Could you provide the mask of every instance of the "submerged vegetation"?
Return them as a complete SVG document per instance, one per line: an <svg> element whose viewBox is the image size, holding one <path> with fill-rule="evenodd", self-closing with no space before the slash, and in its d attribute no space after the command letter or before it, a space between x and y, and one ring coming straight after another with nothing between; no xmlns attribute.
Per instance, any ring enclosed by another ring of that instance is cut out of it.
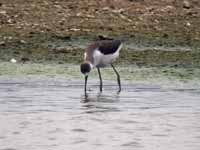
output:
<svg viewBox="0 0 200 150"><path fill-rule="evenodd" d="M200 88L200 68L192 67L173 67L167 66L147 67L140 67L136 65L130 65L126 66L121 64L117 66L118 70L120 74L124 84L132 82L135 84L137 83L142 84L151 84L169 87L176 88ZM29 63L25 64L17 63L13 64L13 63L2 62L0 65L0 74L1 78L19 78L23 77L29 78L33 77L46 78L46 77L51 78L63 78L66 80L73 80L82 81L83 76L80 72L78 65L70 64L60 64L48 62L40 64L34 63ZM112 69L113 68L103 68L102 74L103 80L112 80L114 81L116 77ZM98 79L97 71L93 70L91 73L89 78L94 79ZM98 84L98 81L95 82Z"/></svg>

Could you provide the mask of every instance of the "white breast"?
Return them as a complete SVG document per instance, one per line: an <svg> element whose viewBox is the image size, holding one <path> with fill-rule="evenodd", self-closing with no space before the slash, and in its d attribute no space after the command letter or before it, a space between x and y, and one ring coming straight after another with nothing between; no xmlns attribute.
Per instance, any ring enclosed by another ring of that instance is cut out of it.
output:
<svg viewBox="0 0 200 150"><path fill-rule="evenodd" d="M122 47L122 44L121 44L117 51L115 53L111 54L105 55L99 51L98 50L98 49L94 51L93 58L94 56L94 66L99 67L105 67L105 66L110 64L114 62L119 55L119 52Z"/></svg>

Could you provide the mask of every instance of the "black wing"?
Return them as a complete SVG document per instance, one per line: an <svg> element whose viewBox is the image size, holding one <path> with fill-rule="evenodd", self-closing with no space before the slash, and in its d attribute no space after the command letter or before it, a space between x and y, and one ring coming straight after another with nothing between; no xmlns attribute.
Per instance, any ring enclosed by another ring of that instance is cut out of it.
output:
<svg viewBox="0 0 200 150"><path fill-rule="evenodd" d="M112 54L116 52L120 46L121 45L121 41L119 40L102 40L104 41L99 41L98 44L98 50L105 55Z"/></svg>

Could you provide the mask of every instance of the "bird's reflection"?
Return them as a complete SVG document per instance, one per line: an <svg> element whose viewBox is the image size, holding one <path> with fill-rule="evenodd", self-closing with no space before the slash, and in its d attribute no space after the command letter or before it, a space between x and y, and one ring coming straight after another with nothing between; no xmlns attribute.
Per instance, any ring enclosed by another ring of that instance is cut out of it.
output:
<svg viewBox="0 0 200 150"><path fill-rule="evenodd" d="M120 98L118 94L108 95L110 94L104 94L100 92L101 93L95 94L89 94L82 96L81 100L82 104L82 108L84 109L86 113L102 112L106 112L119 111L119 110L116 104L117 103L119 102L119 98Z"/></svg>
<svg viewBox="0 0 200 150"><path fill-rule="evenodd" d="M104 94L101 92L100 92L96 94L92 94L82 95L81 97L81 101L82 103L95 102L101 102L114 103L118 101L119 101L119 95L118 93L114 94L112 92L112 95L108 94Z"/></svg>

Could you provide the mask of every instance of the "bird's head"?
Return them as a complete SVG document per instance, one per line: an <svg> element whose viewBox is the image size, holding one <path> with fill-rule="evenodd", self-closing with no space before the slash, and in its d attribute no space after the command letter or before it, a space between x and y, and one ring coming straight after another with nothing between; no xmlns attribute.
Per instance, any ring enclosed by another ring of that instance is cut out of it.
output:
<svg viewBox="0 0 200 150"><path fill-rule="evenodd" d="M85 62L81 64L80 67L81 72L86 76L88 75L92 68L90 63L86 62Z"/></svg>

